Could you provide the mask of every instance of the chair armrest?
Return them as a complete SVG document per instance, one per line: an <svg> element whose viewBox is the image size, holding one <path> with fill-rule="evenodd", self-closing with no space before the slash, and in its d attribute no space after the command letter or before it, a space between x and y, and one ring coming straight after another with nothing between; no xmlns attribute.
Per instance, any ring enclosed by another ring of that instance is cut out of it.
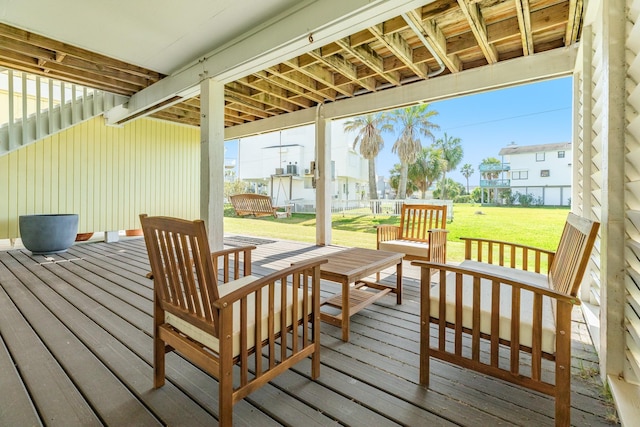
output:
<svg viewBox="0 0 640 427"><path fill-rule="evenodd" d="M556 252L548 250L515 243L489 239L461 237L460 239L465 242L465 259L472 260L535 272L544 274L548 273L550 267Z"/></svg>
<svg viewBox="0 0 640 427"><path fill-rule="evenodd" d="M377 231L377 249L379 249L379 243L385 241L394 240L398 238L400 234L400 227L393 225L379 225L376 227Z"/></svg>
<svg viewBox="0 0 640 427"><path fill-rule="evenodd" d="M433 262L441 263L442 264L446 263L446 251L447 235L449 232L449 230L443 229L428 229L429 247L429 260Z"/></svg>
<svg viewBox="0 0 640 427"><path fill-rule="evenodd" d="M411 264L419 267L429 275L425 276L423 273L422 277L431 277L435 274L439 275L439 281L442 282L445 280L443 276L450 273L465 275L494 282L515 288L532 292L532 293L548 297L558 301L575 305L580 305L581 301L576 297L552 289L517 280L517 277L510 277L492 274L474 269L469 267L465 267L428 261L412 261ZM514 276L517 275L518 270L514 270Z"/></svg>
<svg viewBox="0 0 640 427"><path fill-rule="evenodd" d="M318 289L313 290L314 297L319 297L319 283L320 265L328 262L328 259L316 259L313 260L298 262L291 266L275 272L251 282L240 288L220 298L212 304L215 308L222 309L227 307L253 293L277 281L286 280L287 276L305 273L311 275L317 275L318 279L313 282L318 285ZM295 283L293 280L291 283Z"/></svg>
<svg viewBox="0 0 640 427"><path fill-rule="evenodd" d="M252 250L256 249L256 246L241 246L239 247L234 247L217 251L211 253L214 268L218 273L219 282L223 283L227 283L231 280L236 280L241 277L251 275L251 254ZM220 264L220 258L222 258L222 277L220 278L219 266ZM241 262L242 264L242 275L240 275L241 269Z"/></svg>

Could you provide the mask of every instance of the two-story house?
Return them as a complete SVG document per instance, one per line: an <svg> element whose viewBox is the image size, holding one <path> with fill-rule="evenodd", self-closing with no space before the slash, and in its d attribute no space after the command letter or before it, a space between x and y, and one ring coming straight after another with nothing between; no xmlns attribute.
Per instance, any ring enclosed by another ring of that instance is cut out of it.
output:
<svg viewBox="0 0 640 427"><path fill-rule="evenodd" d="M499 155L504 165L509 165L508 172L509 184L512 194L532 195L534 203L549 206L569 206L571 197L572 163L572 148L571 143L557 143L522 146L513 143L500 150Z"/></svg>
<svg viewBox="0 0 640 427"><path fill-rule="evenodd" d="M315 160L315 139L313 126L304 126L240 139L238 143L237 177L250 185L254 192L272 196L274 204L284 204L294 200L297 210L312 210L315 206L314 164ZM360 200L364 197L368 186L368 161L353 149L353 141L342 130L342 122L336 122L332 124L331 139L331 175L332 194L334 201Z"/></svg>

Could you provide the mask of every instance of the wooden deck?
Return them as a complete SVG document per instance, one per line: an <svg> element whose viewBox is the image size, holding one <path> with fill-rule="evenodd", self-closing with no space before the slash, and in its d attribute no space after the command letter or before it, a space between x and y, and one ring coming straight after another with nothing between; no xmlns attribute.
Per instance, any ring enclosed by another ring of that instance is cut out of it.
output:
<svg viewBox="0 0 640 427"><path fill-rule="evenodd" d="M174 354L167 355L167 384L159 390L152 390L152 283L143 276L150 271L142 238L110 243L92 242L74 245L67 253L49 257L33 256L26 250L0 251L0 426L181 425L215 425L218 405L216 381ZM317 381L310 380L310 361L305 361L234 406L234 424L254 426L285 425L325 426L448 425L479 426L510 425L536 426L553 425L553 400L548 397L438 361L432 360L431 389L418 386L418 270L405 263L403 305L397 306L391 293L352 317L350 342L342 342L340 328L322 323L321 375ZM581 426L612 425L607 416L615 412L602 396L602 384L595 373L597 357L576 309L573 334L572 424ZM310 257L338 251L340 247L317 247L300 243L228 236L226 244L258 243L254 256L254 274L262 274ZM340 288L326 282L322 287L328 297ZM394 284L395 276L386 279Z"/></svg>

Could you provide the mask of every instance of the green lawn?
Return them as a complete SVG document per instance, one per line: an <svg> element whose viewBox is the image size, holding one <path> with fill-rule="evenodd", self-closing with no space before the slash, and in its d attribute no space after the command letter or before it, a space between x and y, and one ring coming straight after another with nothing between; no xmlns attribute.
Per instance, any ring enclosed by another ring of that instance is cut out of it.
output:
<svg viewBox="0 0 640 427"><path fill-rule="evenodd" d="M490 238L508 241L513 241L532 246L555 250L569 209L564 208L483 207L478 205L456 204L454 208L454 220L446 225L449 231L447 254L449 261L462 261L464 248L458 237L468 236ZM237 218L231 207L225 211L224 227L226 233L276 238L315 243L315 215L295 214L290 218ZM332 217L332 243L338 245L371 248L375 248L376 244L375 226L379 224L399 224L399 217L379 216L353 216L337 214Z"/></svg>

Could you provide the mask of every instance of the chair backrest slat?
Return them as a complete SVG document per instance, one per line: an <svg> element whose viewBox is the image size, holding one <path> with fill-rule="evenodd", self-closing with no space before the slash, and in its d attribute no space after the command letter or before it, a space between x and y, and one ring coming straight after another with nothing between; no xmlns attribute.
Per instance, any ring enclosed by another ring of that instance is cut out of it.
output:
<svg viewBox="0 0 640 427"><path fill-rule="evenodd" d="M447 206L408 204L404 204L402 207L400 225L400 239L415 241L426 241L428 238L428 231L431 229L446 229Z"/></svg>
<svg viewBox="0 0 640 427"><path fill-rule="evenodd" d="M576 296L589 260L592 249L596 239L599 226L598 222L592 221L569 212L556 252L549 270L549 278L550 286L556 291Z"/></svg>
<svg viewBox="0 0 640 427"><path fill-rule="evenodd" d="M149 217L141 215L141 221L153 275L155 292L163 309L182 318L195 319L195 323L217 336L216 327L218 323L218 314L211 304L219 298L216 275L211 256L204 222L200 220L193 221L164 217Z"/></svg>

